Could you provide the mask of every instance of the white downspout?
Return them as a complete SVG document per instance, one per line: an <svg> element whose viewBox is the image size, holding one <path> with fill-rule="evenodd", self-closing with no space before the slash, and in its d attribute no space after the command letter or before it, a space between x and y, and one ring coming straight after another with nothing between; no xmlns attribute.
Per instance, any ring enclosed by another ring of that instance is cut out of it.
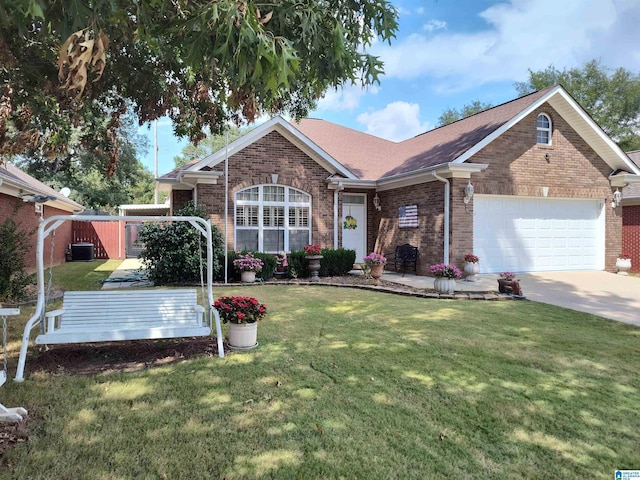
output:
<svg viewBox="0 0 640 480"><path fill-rule="evenodd" d="M178 182L193 188L194 190L194 206L198 206L198 190L197 183L191 184L193 183L189 183L184 180L184 175L181 173L178 178Z"/></svg>
<svg viewBox="0 0 640 480"><path fill-rule="evenodd" d="M337 187L334 191L334 234L334 244L333 248L338 250L339 236L339 230L340 226L339 219L338 203L339 197L339 191L343 190L342 182L339 182Z"/></svg>
<svg viewBox="0 0 640 480"><path fill-rule="evenodd" d="M443 264L449 264L449 241L450 207L450 184L449 180L438 175L436 171L432 171L432 175L437 179L445 184L444 193L444 255Z"/></svg>

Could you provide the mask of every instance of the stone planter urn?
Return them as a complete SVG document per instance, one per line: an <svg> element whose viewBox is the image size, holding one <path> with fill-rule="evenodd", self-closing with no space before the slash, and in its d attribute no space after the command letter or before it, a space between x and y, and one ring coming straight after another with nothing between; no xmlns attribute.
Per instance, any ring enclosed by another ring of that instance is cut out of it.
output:
<svg viewBox="0 0 640 480"><path fill-rule="evenodd" d="M434 281L434 288L438 293L449 294L454 294L456 286L456 280L445 277L436 277Z"/></svg>
<svg viewBox="0 0 640 480"><path fill-rule="evenodd" d="M251 349L257 346L257 322L251 323L241 323L243 324L233 323L229 323L229 334L228 341L230 349L243 350Z"/></svg>
<svg viewBox="0 0 640 480"><path fill-rule="evenodd" d="M477 275L480 271L480 267L478 262L466 262L464 268L464 273L466 274L465 281L472 282L477 281Z"/></svg>
<svg viewBox="0 0 640 480"><path fill-rule="evenodd" d="M241 274L241 281L244 283L254 283L255 281L256 276L256 272L254 271L242 271Z"/></svg>
<svg viewBox="0 0 640 480"><path fill-rule="evenodd" d="M310 280L311 282L319 281L319 272L321 263L320 262L323 257L322 255L309 255L305 258L309 261Z"/></svg>
<svg viewBox="0 0 640 480"><path fill-rule="evenodd" d="M370 272L371 276L375 281L376 286L377 285L381 285L381 281L380 280L383 274L384 268L384 264L371 264L370 267Z"/></svg>
<svg viewBox="0 0 640 480"><path fill-rule="evenodd" d="M631 264L631 259L629 258L617 258L616 263L617 273L620 275L628 275L628 271L629 271L632 265Z"/></svg>

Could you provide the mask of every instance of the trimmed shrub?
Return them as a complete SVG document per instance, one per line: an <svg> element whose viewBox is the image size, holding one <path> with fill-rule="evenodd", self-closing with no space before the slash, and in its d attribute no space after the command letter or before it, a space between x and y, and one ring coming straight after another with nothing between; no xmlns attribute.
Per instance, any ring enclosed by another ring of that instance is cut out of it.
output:
<svg viewBox="0 0 640 480"><path fill-rule="evenodd" d="M288 273L291 278L306 278L310 276L308 268L308 262L306 259L306 254L304 250L295 250L287 255L288 267Z"/></svg>
<svg viewBox="0 0 640 480"><path fill-rule="evenodd" d="M26 273L26 267L25 256L31 249L29 238L34 232L27 232L19 228L20 224L13 219L8 217L0 226L0 301L7 302L22 300L26 296L25 287L35 281L35 275Z"/></svg>
<svg viewBox="0 0 640 480"><path fill-rule="evenodd" d="M355 250L341 248L337 249L323 248L321 254L324 257L321 262L320 276L342 276L348 274L353 268L356 256Z"/></svg>
<svg viewBox="0 0 640 480"><path fill-rule="evenodd" d="M147 223L140 229L139 238L145 245L145 249L139 256L150 279L157 285L178 284L186 283L191 284L200 282L199 241L202 254L202 268L206 270L206 241L196 229L187 222L179 221L163 223ZM219 252L223 251L223 237L216 227L212 225L213 263L214 277L218 276L222 268ZM198 216L206 219L207 215L205 209L190 202L177 212L175 216Z"/></svg>

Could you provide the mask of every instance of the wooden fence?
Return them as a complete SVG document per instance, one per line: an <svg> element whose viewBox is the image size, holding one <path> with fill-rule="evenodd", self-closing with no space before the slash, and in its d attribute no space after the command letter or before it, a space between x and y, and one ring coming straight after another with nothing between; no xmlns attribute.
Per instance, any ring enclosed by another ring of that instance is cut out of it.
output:
<svg viewBox="0 0 640 480"><path fill-rule="evenodd" d="M122 245L120 236L123 228L120 221L89 222L81 221L72 221L73 243L92 243L94 246L94 259L113 259L124 258L124 245Z"/></svg>

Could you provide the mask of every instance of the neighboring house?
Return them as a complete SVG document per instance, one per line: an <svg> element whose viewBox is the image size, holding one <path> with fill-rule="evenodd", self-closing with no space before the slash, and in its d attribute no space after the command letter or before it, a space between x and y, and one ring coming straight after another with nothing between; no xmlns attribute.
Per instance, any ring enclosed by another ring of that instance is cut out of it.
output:
<svg viewBox="0 0 640 480"><path fill-rule="evenodd" d="M632 265L631 272L640 272L640 183L633 183L624 188L622 192L623 228L622 226L623 237L621 253L627 253L631 255ZM640 150L627 153L629 157L636 165L640 165Z"/></svg>
<svg viewBox="0 0 640 480"><path fill-rule="evenodd" d="M640 175L640 170L562 87L556 85L398 143L385 140L321 120L307 119L292 124L277 116L210 156L192 162L158 179L161 188L170 192L172 212L191 199L206 207L213 223L225 234L225 163L228 167L227 234L229 249L250 249L268 252L291 251L310 243L355 249L359 260L370 251L391 254L399 244L409 243L419 248L418 274L427 274L431 264L445 262L463 266L465 254L473 252L480 257L482 272L574 270L613 270L622 245L622 208L611 208L614 190Z"/></svg>
<svg viewBox="0 0 640 480"><path fill-rule="evenodd" d="M25 259L27 268L35 269L36 230L39 225L40 218L47 218L54 215L66 215L81 211L85 208L27 174L9 162L0 163L0 224L8 218L12 218L18 222L23 230L34 233L31 237L31 251L27 253ZM65 257L65 250L68 244L72 242L72 235L71 222L66 222L56 231L53 260L55 264L63 263ZM50 260L51 236L45 243L45 262ZM24 200L37 200L37 195L42 196L39 203L24 202Z"/></svg>

